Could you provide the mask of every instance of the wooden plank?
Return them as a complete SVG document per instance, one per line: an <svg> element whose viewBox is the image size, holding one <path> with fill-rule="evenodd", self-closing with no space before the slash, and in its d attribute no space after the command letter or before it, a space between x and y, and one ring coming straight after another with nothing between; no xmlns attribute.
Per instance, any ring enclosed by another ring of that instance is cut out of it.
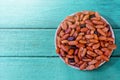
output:
<svg viewBox="0 0 120 80"><path fill-rule="evenodd" d="M52 30L48 29L50 30L42 29L39 30L35 29L36 30L32 29L23 29L25 30L21 29L23 30L19 29L0 29L0 56L41 56L54 55L55 53L54 48L55 50L54 45L54 41L53 43L54 38L55 30Z"/></svg>
<svg viewBox="0 0 120 80"><path fill-rule="evenodd" d="M30 0L32 1L26 0L1 0L0 3L0 28L56 28L61 21L62 20L68 15L72 14L72 13L84 10L91 10L100 12L102 16L103 16L112 24L113 28L120 28L119 22L120 16L120 8L119 6L120 4L118 0L114 0L108 1L110 0L105 1L97 0L83 0L75 1L73 0L69 1L63 0L65 1L55 0Z"/></svg>
<svg viewBox="0 0 120 80"><path fill-rule="evenodd" d="M55 32L56 29L21 29L23 30L19 29L0 29L0 56L57 56L55 52L54 42L54 38ZM113 56L120 56L119 50L120 48L120 44L119 46L120 41L120 37L119 35L120 29L114 29L115 34L116 38L116 43L118 48L114 51Z"/></svg>
<svg viewBox="0 0 120 80"><path fill-rule="evenodd" d="M119 80L120 74L120 58L111 58L110 62L105 63L103 66L96 70L92 71L80 71L67 66L67 65L62 62L59 58L0 58L0 79L3 80L89 80Z"/></svg>

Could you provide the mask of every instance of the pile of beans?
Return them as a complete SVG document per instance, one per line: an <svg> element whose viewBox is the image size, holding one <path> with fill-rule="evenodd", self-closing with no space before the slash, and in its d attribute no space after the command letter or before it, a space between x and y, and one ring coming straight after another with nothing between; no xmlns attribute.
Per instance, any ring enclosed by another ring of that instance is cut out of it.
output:
<svg viewBox="0 0 120 80"><path fill-rule="evenodd" d="M112 33L110 29L110 25L102 18L101 17L98 12L88 11L82 11L84 12L79 12L73 15L69 16L67 16L63 22L62 21L60 25L58 28L56 35L56 50L57 54L59 54L65 62L67 64L75 67L80 69L81 70L92 70L98 68L100 64L104 62L109 61L110 56L114 48L115 50L116 46L114 43L114 39Z"/></svg>

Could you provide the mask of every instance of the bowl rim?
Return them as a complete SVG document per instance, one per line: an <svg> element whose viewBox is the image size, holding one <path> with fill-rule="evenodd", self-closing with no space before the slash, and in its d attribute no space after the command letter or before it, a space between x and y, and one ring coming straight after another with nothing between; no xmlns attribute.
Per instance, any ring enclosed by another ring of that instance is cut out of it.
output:
<svg viewBox="0 0 120 80"><path fill-rule="evenodd" d="M109 25L111 33L112 33L112 37L114 38L114 42L112 43L115 43L115 37L114 32L111 25L110 24L104 17L100 15L103 20ZM55 49L57 49L56 44L56 42L57 32L59 28L61 23L66 19L64 18L60 23L57 28L55 32L55 33L54 39ZM69 66L75 69L81 70L77 67L73 66L69 64L66 64L63 58L58 54L57 54L64 63ZM94 69L96 69L103 65L106 61L102 62L97 68ZM76 14L77 13L79 12L76 12L70 15L67 16L72 16ZM111 54L109 57L110 58L113 52L113 51L112 49ZM87 70L85 69L84 69L82 70ZM81 12L83 12L82 10Z"/></svg>

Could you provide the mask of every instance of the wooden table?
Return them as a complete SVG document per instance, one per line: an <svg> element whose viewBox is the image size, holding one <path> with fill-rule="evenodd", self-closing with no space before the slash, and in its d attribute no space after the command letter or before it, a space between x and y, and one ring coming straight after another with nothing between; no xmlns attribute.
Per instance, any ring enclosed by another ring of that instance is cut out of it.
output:
<svg viewBox="0 0 120 80"><path fill-rule="evenodd" d="M120 80L120 55L119 51L120 47L120 2L119 0L104 0L106 1L96 0L66 0L60 1L62 0L0 0L0 80ZM64 64L56 54L54 46L54 39L55 31L60 22L68 15L69 15L75 12L81 11L84 10L90 10L97 11L110 22L114 31L116 39L117 48L113 53L111 58L109 62L106 63L98 69L97 70L89 71L80 71L67 66L68 65Z"/></svg>

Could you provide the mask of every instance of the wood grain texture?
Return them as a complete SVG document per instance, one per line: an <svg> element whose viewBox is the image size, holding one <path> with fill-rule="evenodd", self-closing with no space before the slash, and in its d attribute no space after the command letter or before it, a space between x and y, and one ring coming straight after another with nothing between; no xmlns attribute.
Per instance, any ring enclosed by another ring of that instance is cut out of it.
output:
<svg viewBox="0 0 120 80"><path fill-rule="evenodd" d="M0 56L57 56L55 50L54 42L55 30L57 29L0 29ZM115 34L116 38L117 49L114 51L112 56L120 56L119 50L120 48L120 44L119 46L120 42L120 37L119 35L120 29L114 29Z"/></svg>
<svg viewBox="0 0 120 80"><path fill-rule="evenodd" d="M71 1L63 0L65 1L55 0L20 0L0 0L0 28L56 28L61 21L68 15L72 14L72 13L84 10L91 10L100 12L100 14L108 20L111 24L113 28L120 28L119 22L120 16L120 8L119 6L120 4L118 0L113 0L109 1L109 0L104 1L98 0L80 0L76 1L72 0Z"/></svg>
<svg viewBox="0 0 120 80"><path fill-rule="evenodd" d="M55 30L51 30L41 29L40 30L34 29L36 30L32 29L23 29L25 30L21 29L0 29L0 35L1 33L0 38L0 56L41 56L45 55L43 56L47 55L46 56L55 54L54 42L54 38Z"/></svg>
<svg viewBox="0 0 120 80"><path fill-rule="evenodd" d="M111 58L111 60L110 61L106 63L98 69L93 71L80 71L67 66L67 65L62 62L59 58L0 58L0 80L89 80L119 80L120 74L119 76L120 70L120 59L118 58Z"/></svg>

